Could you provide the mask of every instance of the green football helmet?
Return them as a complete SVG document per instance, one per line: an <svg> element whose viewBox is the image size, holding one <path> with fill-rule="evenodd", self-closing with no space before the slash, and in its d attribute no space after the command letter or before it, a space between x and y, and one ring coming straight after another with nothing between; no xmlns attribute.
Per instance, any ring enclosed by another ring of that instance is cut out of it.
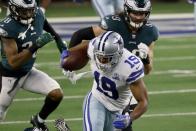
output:
<svg viewBox="0 0 196 131"><path fill-rule="evenodd" d="M128 24L132 27L137 29L143 26L148 21L151 11L151 4L150 0L125 0L124 8L125 18ZM132 13L133 14L136 16L140 16L143 15L145 16L141 18L137 17L133 17Z"/></svg>
<svg viewBox="0 0 196 131"><path fill-rule="evenodd" d="M9 0L8 5L10 12L11 17L23 24L29 24L33 22L36 12L37 8L37 4L35 0Z"/></svg>

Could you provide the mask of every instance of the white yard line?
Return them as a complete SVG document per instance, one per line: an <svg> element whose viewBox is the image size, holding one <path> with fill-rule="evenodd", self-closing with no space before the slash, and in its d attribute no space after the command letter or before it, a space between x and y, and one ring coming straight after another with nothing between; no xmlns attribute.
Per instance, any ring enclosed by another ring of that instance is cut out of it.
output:
<svg viewBox="0 0 196 131"><path fill-rule="evenodd" d="M142 116L142 118L146 118L161 117L169 117L173 116L171 117L186 116L195 116L196 114L196 112L177 112L175 113L169 113L153 114L147 114ZM4 125L17 124L25 124L30 122L28 121L7 121L3 122L0 122L0 125ZM81 118L70 118L64 120L66 121L80 121L84 120L80 117ZM53 119L49 120L47 120L45 121L50 123L56 121Z"/></svg>
<svg viewBox="0 0 196 131"><path fill-rule="evenodd" d="M95 21L99 21L100 19L99 17L95 16L95 17L93 16L91 17L66 17L62 18L64 17L54 18L48 18L49 22L53 22L57 23L57 22L61 23L62 22L66 23L75 22L82 22ZM164 19L176 19L181 18L179 19L184 18L194 18L194 14L192 13L179 13L177 14L154 14L150 15L150 19L154 20L159 19L157 20Z"/></svg>
<svg viewBox="0 0 196 131"><path fill-rule="evenodd" d="M179 57L162 57L156 58L153 60L158 61L172 61L177 60L175 61L188 60L195 60L196 58L196 56L183 56ZM55 61L51 62L41 62L35 63L36 68L37 67L44 66L50 66L51 65L60 67L59 61Z"/></svg>
<svg viewBox="0 0 196 131"><path fill-rule="evenodd" d="M168 113L152 114L147 114L142 116L142 118L146 118L161 117L169 117L173 116L171 117L182 116L195 116L196 114L196 112L176 112L174 113ZM149 94L150 95L167 94L171 94L184 93L195 93L196 91L196 89L183 89L185 90L181 89L183 90L173 90L157 91L150 91ZM7 121L3 122L0 122L0 125L4 125L17 124L25 124L30 122L28 121ZM44 100L44 98L42 97L40 98L34 98L18 99L14 99L15 102L26 101L33 101ZM64 99L75 99L84 98L84 96L65 96ZM65 119L65 121L80 121L83 119L81 118L67 118L69 119ZM50 120L45 121L47 122L54 122L54 119Z"/></svg>
<svg viewBox="0 0 196 131"><path fill-rule="evenodd" d="M156 46L156 50L173 50L176 49L174 50L183 49L191 49L196 48L196 45L191 44L188 44L184 45L164 45ZM50 49L46 49L48 50L43 50L38 53L41 54L55 54L53 53L59 54L58 50Z"/></svg>
<svg viewBox="0 0 196 131"><path fill-rule="evenodd" d="M149 91L148 94L151 95L167 94L172 94L187 93L195 93L196 91L196 89L192 88L194 89L188 89L174 90L170 90L156 91ZM40 101L45 99L45 97L41 97L39 98L18 98L14 99L14 102L18 102L31 101ZM85 97L86 96L78 95L76 96L64 96L63 100L64 99L80 99Z"/></svg>

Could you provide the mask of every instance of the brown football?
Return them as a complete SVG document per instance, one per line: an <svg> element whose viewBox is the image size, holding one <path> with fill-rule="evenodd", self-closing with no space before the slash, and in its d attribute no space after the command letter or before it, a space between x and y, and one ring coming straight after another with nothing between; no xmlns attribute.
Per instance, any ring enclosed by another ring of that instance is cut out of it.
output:
<svg viewBox="0 0 196 131"><path fill-rule="evenodd" d="M68 57L64 59L62 67L66 70L71 70L69 71L78 70L82 68L87 64L89 59L87 53L87 49L85 48L81 49L70 49L69 54L69 56Z"/></svg>

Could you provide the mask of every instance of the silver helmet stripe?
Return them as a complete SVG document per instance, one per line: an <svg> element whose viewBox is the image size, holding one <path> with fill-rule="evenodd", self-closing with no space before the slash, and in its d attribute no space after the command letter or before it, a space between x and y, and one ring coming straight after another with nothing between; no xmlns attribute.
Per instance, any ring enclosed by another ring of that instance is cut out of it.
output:
<svg viewBox="0 0 196 131"><path fill-rule="evenodd" d="M112 35L113 31L109 31L105 33L104 33L100 39L98 50L100 51L104 51L105 43L108 38L110 35L111 33Z"/></svg>

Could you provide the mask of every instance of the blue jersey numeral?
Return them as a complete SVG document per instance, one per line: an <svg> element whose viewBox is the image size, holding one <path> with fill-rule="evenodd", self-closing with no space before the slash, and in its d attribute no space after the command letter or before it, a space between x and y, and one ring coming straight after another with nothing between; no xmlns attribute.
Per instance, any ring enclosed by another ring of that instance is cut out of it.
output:
<svg viewBox="0 0 196 131"><path fill-rule="evenodd" d="M135 65L136 65L140 63L139 59L135 56L131 56L127 59L129 60L125 60L125 63L129 64L132 69Z"/></svg>
<svg viewBox="0 0 196 131"><path fill-rule="evenodd" d="M118 91L117 91L115 82L104 76L102 77L100 77L100 73L96 71L94 73L95 80L97 83L97 90L104 94L106 96L115 100L117 100L119 98Z"/></svg>

